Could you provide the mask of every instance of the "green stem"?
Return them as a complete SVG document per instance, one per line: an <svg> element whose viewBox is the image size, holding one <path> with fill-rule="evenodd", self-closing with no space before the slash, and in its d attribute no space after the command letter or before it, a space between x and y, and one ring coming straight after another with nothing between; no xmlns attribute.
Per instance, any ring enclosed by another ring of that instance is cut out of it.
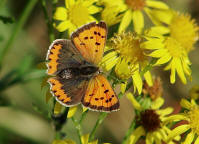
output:
<svg viewBox="0 0 199 144"><path fill-rule="evenodd" d="M79 121L79 123L80 125L86 116L89 110L88 109L84 112L83 112Z"/></svg>
<svg viewBox="0 0 199 144"><path fill-rule="evenodd" d="M2 62L6 54L11 47L11 46L15 39L17 35L20 31L25 23L30 14L32 10L36 4L38 0L29 0L20 18L14 28L11 35L4 48L2 50L1 48L0 55L0 67L2 64Z"/></svg>
<svg viewBox="0 0 199 144"><path fill-rule="evenodd" d="M126 144L131 134L135 128L136 123L135 120L133 120L129 128L124 137L122 141L122 144Z"/></svg>
<svg viewBox="0 0 199 144"><path fill-rule="evenodd" d="M89 141L95 140L94 139L94 138L96 131L99 126L104 120L108 114L108 113L103 112L101 113L100 114L100 115L94 127L91 132L90 136L89 137Z"/></svg>
<svg viewBox="0 0 199 144"><path fill-rule="evenodd" d="M74 124L78 134L78 139L79 137L80 144L82 144L81 139L82 132L81 131L81 126L79 122L73 117L72 118L71 117L72 121Z"/></svg>
<svg viewBox="0 0 199 144"><path fill-rule="evenodd" d="M144 68L140 73L141 78L147 71L151 70L153 66L156 62L157 60L156 59L152 59L149 64L145 67Z"/></svg>
<svg viewBox="0 0 199 144"><path fill-rule="evenodd" d="M54 42L53 41L55 38L53 31L53 29L52 20L49 18L48 13L46 7L46 1L45 0L41 0L42 9L44 14L45 19L48 29L48 33L50 42Z"/></svg>

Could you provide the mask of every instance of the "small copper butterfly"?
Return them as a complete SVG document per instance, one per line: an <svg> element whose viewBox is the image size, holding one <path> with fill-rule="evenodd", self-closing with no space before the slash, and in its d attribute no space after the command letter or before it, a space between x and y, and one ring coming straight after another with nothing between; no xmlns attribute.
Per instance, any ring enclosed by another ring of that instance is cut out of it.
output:
<svg viewBox="0 0 199 144"><path fill-rule="evenodd" d="M105 44L107 36L107 25L103 22L99 22L97 25L96 22L92 22L83 26L71 34L71 40L63 39L58 39L53 42L50 46L47 55L46 60L50 62L47 63L47 74L53 76L48 81L51 87L51 92L58 102L67 107L73 106L82 103L82 105L92 110L109 112L119 110L119 100L107 79L103 75L100 71L98 65L103 56Z"/></svg>

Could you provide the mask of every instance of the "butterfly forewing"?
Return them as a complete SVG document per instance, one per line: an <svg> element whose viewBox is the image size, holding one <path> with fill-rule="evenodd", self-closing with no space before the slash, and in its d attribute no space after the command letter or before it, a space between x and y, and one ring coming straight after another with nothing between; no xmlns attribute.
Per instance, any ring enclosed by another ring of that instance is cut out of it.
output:
<svg viewBox="0 0 199 144"><path fill-rule="evenodd" d="M61 71L62 70L66 68L72 66L70 65L78 67L82 62L82 57L78 50L76 49L70 40L58 39L57 38L50 46L47 55L46 60L48 61L47 66L48 67L47 74L50 75L55 75Z"/></svg>
<svg viewBox="0 0 199 144"><path fill-rule="evenodd" d="M99 63L102 58L104 52L104 48L106 40L107 34L107 27L105 23L103 22L99 22L97 25L94 21L93 23L90 23L82 27L72 34L71 37L72 41L76 47L87 61L96 65Z"/></svg>
<svg viewBox="0 0 199 144"><path fill-rule="evenodd" d="M108 112L115 111L119 109L119 102L118 98L115 93L110 84L107 80L103 75L99 74L100 75L97 75L92 79L89 81L88 87L86 91L85 95L82 99L82 103L84 106L89 108L93 110L100 111L104 111Z"/></svg>

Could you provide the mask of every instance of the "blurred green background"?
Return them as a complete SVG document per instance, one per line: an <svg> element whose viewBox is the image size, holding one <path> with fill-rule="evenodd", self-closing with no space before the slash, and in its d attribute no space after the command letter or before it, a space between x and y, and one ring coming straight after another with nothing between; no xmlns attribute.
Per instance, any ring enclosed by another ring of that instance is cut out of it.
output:
<svg viewBox="0 0 199 144"><path fill-rule="evenodd" d="M45 60L47 50L50 43L47 26L45 20L40 0L20 0L16 1L12 0L0 0L0 52L2 53L0 59L0 130L0 144L46 144L51 143L55 136L54 126L49 118L49 114L52 110L51 104L46 104L45 95L46 89L41 89L42 78L45 76L45 70L39 69L38 70L37 65ZM97 137L100 141L113 143L115 144L120 143L133 118L133 108L129 101L124 96L121 100L121 104L120 111L109 114L104 122L97 131ZM188 92L191 87L196 84L199 84L199 62L198 58L199 52L198 44L197 43L195 51L191 52L190 57L192 64L193 80L186 85L183 85L178 79L175 85L171 85L169 82L169 72L164 72L160 69L156 69L154 72L162 78L164 90L165 106L170 106L175 107L177 112L179 105L178 103L180 98L188 96ZM199 22L199 0L164 0L170 7L182 12L189 12L196 21ZM85 134L90 132L95 123L99 113L95 112L89 112L83 124L83 131ZM68 120L62 131L66 133L66 136L77 141L77 135L73 124ZM49 17L51 17L52 11L50 0L46 0ZM24 16L24 11L29 5L29 14ZM60 5L64 3L64 0L60 0ZM24 18L22 22L20 21L22 17ZM79 108L79 113L81 112L81 108ZM63 38L66 37L63 33Z"/></svg>

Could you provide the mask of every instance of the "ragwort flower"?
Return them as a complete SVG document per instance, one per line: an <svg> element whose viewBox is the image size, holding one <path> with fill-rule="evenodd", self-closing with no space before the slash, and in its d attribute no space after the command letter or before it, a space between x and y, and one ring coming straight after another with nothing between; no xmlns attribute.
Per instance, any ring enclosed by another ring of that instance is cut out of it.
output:
<svg viewBox="0 0 199 144"><path fill-rule="evenodd" d="M188 55L189 53L193 48L194 43L197 41L198 37L198 27L195 23L195 21L190 19L190 16L177 13L178 12L170 12L171 16L170 15L171 19L167 22L169 23L164 23L169 25L168 27L164 26L157 26L153 27L145 32L145 35L149 36L145 38L147 39L147 40L144 45L146 44L145 48L150 50L154 50L149 56L153 57L158 59L155 65L159 65L166 64L165 70L171 70L170 79L171 83L175 83L176 77L175 79L175 75L176 71L178 75L183 83L186 84L187 81L185 75L191 77L191 71L190 66L191 64Z"/></svg>
<svg viewBox="0 0 199 144"><path fill-rule="evenodd" d="M173 109L169 107L164 109L160 109L160 107L164 104L164 100L160 97L153 101L149 104L148 108L142 107L144 106L140 104L130 92L129 94L128 92L127 97L132 103L134 107L139 113L136 117L137 117L136 126L137 126L135 130L132 133L129 139L129 143L132 144L136 144L136 143L143 135L145 138L145 140L146 144L154 144L152 143L158 144L162 143L163 140L165 143L171 130L165 125L164 121L167 116L168 115L172 113ZM175 140L179 140L179 136L175 136ZM175 142L171 141L167 144L175 144L173 143Z"/></svg>
<svg viewBox="0 0 199 144"><path fill-rule="evenodd" d="M115 66L115 72L117 76L118 77L123 80L127 80L128 78L132 77L134 85L134 90L138 90L138 93L141 93L142 87L142 79L140 73L140 72L148 63L148 58L144 53L144 49L140 47L142 42L142 38L136 34L134 33L121 33L123 34L114 35L116 36L111 39L111 46L109 47L108 54L106 54L103 58L101 62L101 66L107 71L111 69ZM146 80L149 85L152 85L152 79L151 75L149 71L147 71L144 75L144 76Z"/></svg>
<svg viewBox="0 0 199 144"><path fill-rule="evenodd" d="M69 30L69 34L70 34L76 29L84 24L85 24L92 21L96 21L96 19L91 15L100 11L101 10L100 8L93 5L94 2L96 2L96 0L65 0L65 4L66 8L62 7L57 7L53 17L56 20L62 21L57 25L55 25L55 27L58 31L62 32L66 30Z"/></svg>
<svg viewBox="0 0 199 144"><path fill-rule="evenodd" d="M182 99L180 104L181 104L182 107L186 109L184 113L173 115L164 120L167 122L171 122L186 121L187 123L182 124L174 128L170 133L168 138L168 142L172 139L177 135L182 135L180 134L186 133L186 137L183 143L184 144L190 144L193 142L196 144L198 144L199 142L199 122L198 124L199 116L199 105L194 101L196 100L191 99L191 101L185 100L187 99Z"/></svg>
<svg viewBox="0 0 199 144"><path fill-rule="evenodd" d="M107 15L104 16L109 17L110 17L112 12L110 11L112 11L111 7L115 9L115 13L119 14L123 13L123 18L119 20L121 20L121 22L119 28L119 33L124 32L129 25L131 21L133 21L134 29L137 33L141 33L143 29L144 25L144 19L143 12L145 12L149 17L150 18L152 17L151 12L152 11L156 9L160 10L164 10L168 9L168 6L164 3L160 1L152 0L101 0L100 3L104 5L106 6L104 7L110 8L108 13L108 8L107 11ZM112 21L111 20L111 19L101 17L104 19ZM118 7L117 9L115 8ZM109 23L108 21L106 22ZM109 16L108 14L109 12Z"/></svg>

